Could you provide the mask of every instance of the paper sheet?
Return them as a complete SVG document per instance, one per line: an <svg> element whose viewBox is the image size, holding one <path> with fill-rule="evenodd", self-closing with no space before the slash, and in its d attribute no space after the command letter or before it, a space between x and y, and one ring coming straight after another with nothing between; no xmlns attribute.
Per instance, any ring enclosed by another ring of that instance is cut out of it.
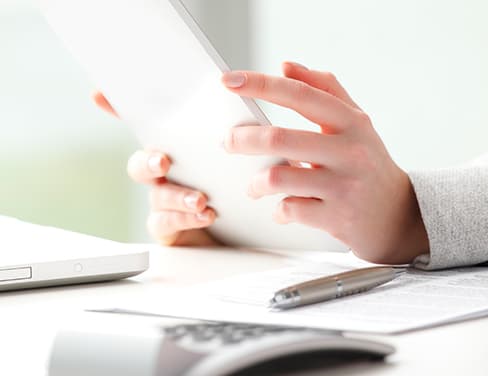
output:
<svg viewBox="0 0 488 376"><path fill-rule="evenodd" d="M173 294L160 296L156 299L140 301L137 305L118 307L128 311L214 320L262 323L375 333L396 333L463 320L488 314L488 268L467 268L447 271L433 272L411 271L391 282L369 292L336 300L285 311L273 311L267 308L268 302L276 290L295 283L350 269L352 264L348 261L342 264L341 263L304 264L295 267L239 276L178 291Z"/></svg>

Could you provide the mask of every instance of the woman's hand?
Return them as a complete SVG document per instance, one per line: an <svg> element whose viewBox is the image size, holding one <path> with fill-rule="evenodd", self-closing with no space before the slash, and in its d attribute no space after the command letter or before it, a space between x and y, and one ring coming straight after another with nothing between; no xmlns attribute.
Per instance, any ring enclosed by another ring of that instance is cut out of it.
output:
<svg viewBox="0 0 488 376"><path fill-rule="evenodd" d="M207 205L207 197L203 193L170 182L165 178L170 168L171 163L169 157L157 150L137 151L128 161L128 173L131 178L139 183L151 185L150 200L151 212L147 221L148 230L153 237L163 245L184 246L195 246L214 245L218 243L203 229L212 224L216 217L215 211ZM111 105L101 93L95 93L94 98L97 105L107 112L117 116Z"/></svg>
<svg viewBox="0 0 488 376"><path fill-rule="evenodd" d="M428 240L414 191L407 174L394 163L368 117L355 103L331 73L315 72L295 63L284 63L283 68L285 77L274 77L252 72L230 72L223 75L223 83L233 92L241 96L262 99L294 110L321 128L318 132L296 130L274 127L250 126L236 127L229 132L224 142L227 152L254 155L272 155L292 161L309 162L313 168L302 168L290 166L274 166L257 174L250 183L249 194L254 198L283 193L288 195L278 206L274 215L276 221L283 224L297 222L326 231L352 248L357 255L367 260L380 263L406 263L412 261L417 255L428 252Z"/></svg>

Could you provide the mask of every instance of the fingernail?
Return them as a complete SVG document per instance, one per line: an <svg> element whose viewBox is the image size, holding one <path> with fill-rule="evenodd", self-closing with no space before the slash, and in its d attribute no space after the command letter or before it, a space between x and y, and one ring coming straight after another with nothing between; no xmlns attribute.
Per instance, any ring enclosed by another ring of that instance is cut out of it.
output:
<svg viewBox="0 0 488 376"><path fill-rule="evenodd" d="M185 196L184 199L183 199L186 206L188 208L192 210L197 210L200 197L201 197L199 193L194 192Z"/></svg>
<svg viewBox="0 0 488 376"><path fill-rule="evenodd" d="M229 88L238 88L243 87L247 80L247 75L241 72L228 72L223 74L222 80L225 85Z"/></svg>
<svg viewBox="0 0 488 376"><path fill-rule="evenodd" d="M299 63L294 62L290 62L290 64L291 64L295 67L299 69L308 70L310 70L307 67Z"/></svg>
<svg viewBox="0 0 488 376"><path fill-rule="evenodd" d="M199 221L204 222L208 222L210 220L210 216L208 212L204 212L196 214L196 217Z"/></svg>
<svg viewBox="0 0 488 376"><path fill-rule="evenodd" d="M163 158L159 155L150 156L147 162L148 169L152 172L158 174L163 172L162 165L161 167L162 160Z"/></svg>

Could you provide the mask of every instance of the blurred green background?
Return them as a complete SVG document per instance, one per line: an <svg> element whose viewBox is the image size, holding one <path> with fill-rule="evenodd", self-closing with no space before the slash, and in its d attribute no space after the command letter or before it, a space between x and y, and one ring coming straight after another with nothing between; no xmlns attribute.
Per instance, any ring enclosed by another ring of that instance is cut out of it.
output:
<svg viewBox="0 0 488 376"><path fill-rule="evenodd" d="M30 222L46 224L122 241L132 240L129 217L131 198L130 184L127 180L123 164L127 156L123 147L117 149L80 151L76 153L67 152L56 155L38 155L33 158L21 158L13 160L4 156L0 162L0 169L2 177L2 185L0 189L0 212L4 215L14 216Z"/></svg>

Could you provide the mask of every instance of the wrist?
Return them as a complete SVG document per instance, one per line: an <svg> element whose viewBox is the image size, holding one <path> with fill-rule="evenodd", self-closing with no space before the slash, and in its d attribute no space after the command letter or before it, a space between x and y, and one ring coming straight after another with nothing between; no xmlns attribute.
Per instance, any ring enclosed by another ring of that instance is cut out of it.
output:
<svg viewBox="0 0 488 376"><path fill-rule="evenodd" d="M412 222L409 236L411 244L410 246L412 255L412 260L419 255L426 254L430 252L430 246L427 232L422 216L420 207L418 201L417 197L412 184L409 179L411 195L412 199L412 217Z"/></svg>
<svg viewBox="0 0 488 376"><path fill-rule="evenodd" d="M416 195L412 184L408 175L394 164L388 175L389 179L383 195L378 199L376 209L377 216L372 218L361 230L357 232L357 236L348 243L358 257L370 262L378 264L408 264L413 262L415 258L423 254L429 253L429 241Z"/></svg>
<svg viewBox="0 0 488 376"><path fill-rule="evenodd" d="M422 216L421 211L415 191L410 179L406 173L402 171L405 181L404 185L406 194L404 210L398 216L404 216L405 220L403 223L404 230L399 232L399 235L396 242L396 247L397 249L395 259L396 259L395 263L409 263L413 262L415 258L423 254L428 254L430 250L428 236Z"/></svg>

